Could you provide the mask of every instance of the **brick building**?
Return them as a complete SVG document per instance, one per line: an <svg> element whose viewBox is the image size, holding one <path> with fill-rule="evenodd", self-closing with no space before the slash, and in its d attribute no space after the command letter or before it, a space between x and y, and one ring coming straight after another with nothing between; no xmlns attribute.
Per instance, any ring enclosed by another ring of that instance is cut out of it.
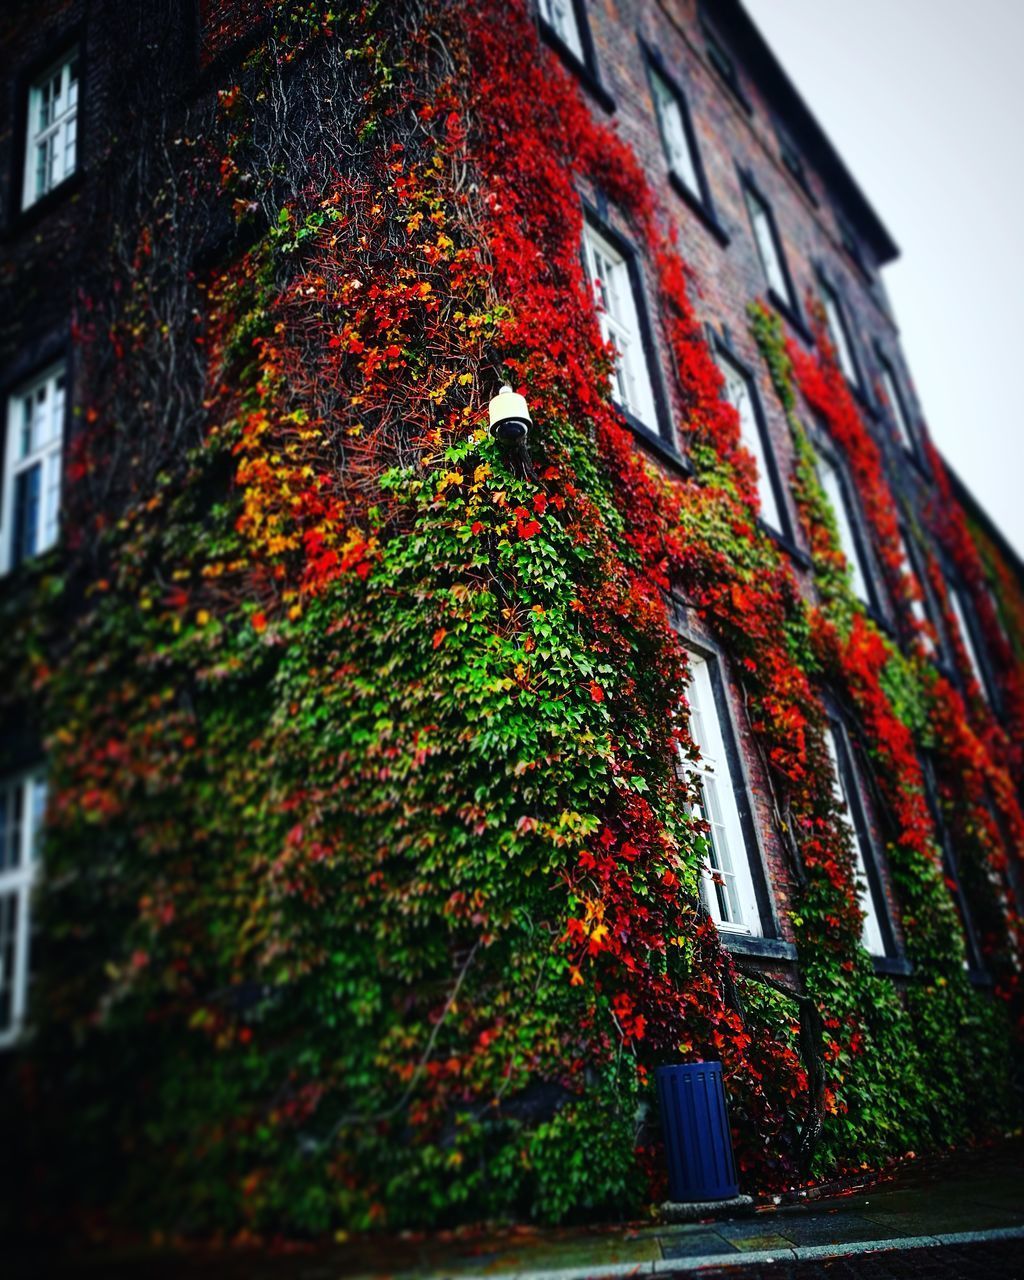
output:
<svg viewBox="0 0 1024 1280"><path fill-rule="evenodd" d="M988 862L965 874L950 806L957 786L932 732L916 732L923 790L945 887L962 931L963 967L978 1008L1014 998L1018 958L1006 956L1020 852L1013 808L1021 782L1014 695L1020 671L1022 564L957 481L941 479L880 273L899 253L892 237L739 2L541 0L529 13L549 78L566 69L597 126L612 125L646 174L666 233L688 265L693 307L757 472L758 535L773 547L809 608L819 599L812 534L793 488L800 458L793 417L800 418L848 572L854 611L883 639L961 695L989 755L977 769L980 804L992 822ZM140 495L159 493L168 458L202 441L209 400L195 318L207 300L203 284L268 236L266 206L295 192L221 176L237 211L198 178L184 205L190 227L138 199L155 174L181 200L190 172L178 153L161 171L161 147L189 136L199 174L217 137L237 171L234 102L284 7L237 3L138 6L70 1L14 7L2 21L6 124L0 137L3 278L7 296L0 332L6 429L0 502L0 594L9 644L0 819L0 1024L10 1093L24 1059L32 1060L35 1022L53 1024L39 1039L44 1065L60 1061L61 1023L84 1015L73 999L39 1014L29 976L60 949L29 918L47 861L32 854L46 827L47 745L68 743L44 689L56 627L37 635L26 620L70 562L62 623L88 614L88 601L116 575L116 555L92 554L74 525L76 511L108 508L113 523ZM739 656L685 591L668 592L669 612L689 659L690 732L702 754L689 771L692 815L709 823L695 882L737 976L756 975L806 1001L799 896L767 754L747 705ZM702 484L686 435L693 407L671 342L666 303L635 219L595 176L575 175L584 214L582 260L598 299L602 336L617 348L609 395L638 449L676 484ZM894 837L877 755L848 696L828 688L821 694L836 810L846 832L869 967L907 1009L934 975L923 975L907 942L906 906L888 857ZM856 414L877 453L898 522L904 575L920 589L897 593L856 466L825 417L803 401L790 410L748 312L760 298L799 351L837 363ZM90 997L109 1012L150 961L137 931L164 890L132 871L128 924L92 932L93 957L118 974L112 991ZM136 283L166 249L166 278L151 273L128 328L97 300L118 262ZM79 451L112 404L136 436L122 434L105 456L113 479L97 500L97 467L78 467ZM135 816L113 799L87 819L118 847L114 867L131 865ZM956 501L975 537L976 576L955 537L942 538L933 512ZM143 409L125 418L116 366L125 362L148 373ZM317 115L306 74L316 52L290 65L282 101L304 100L298 115ZM553 1123L562 1102L524 1104L513 1123ZM64 761L61 788L117 788ZM148 458L143 426L158 417L168 447ZM231 981L246 992L261 981L241 964ZM111 731L109 719L96 717L97 753ZM136 235L148 216L156 229L142 250ZM121 351L125 332L157 334ZM131 691L136 674L122 666L120 678ZM75 483L90 493L76 505Z"/></svg>

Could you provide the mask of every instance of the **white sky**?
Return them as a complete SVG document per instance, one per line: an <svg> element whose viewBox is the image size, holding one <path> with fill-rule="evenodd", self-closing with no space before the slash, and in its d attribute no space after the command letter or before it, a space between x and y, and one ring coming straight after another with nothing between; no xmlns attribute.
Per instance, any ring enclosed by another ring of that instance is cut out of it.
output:
<svg viewBox="0 0 1024 1280"><path fill-rule="evenodd" d="M1017 0L803 0L744 0L745 6L900 247L900 258L883 272L923 411L938 447L1020 555L1024 556L1024 449L1020 408L1024 362L1024 255L1021 250L1024 83L1020 57L1024 41L1024 2Z"/></svg>

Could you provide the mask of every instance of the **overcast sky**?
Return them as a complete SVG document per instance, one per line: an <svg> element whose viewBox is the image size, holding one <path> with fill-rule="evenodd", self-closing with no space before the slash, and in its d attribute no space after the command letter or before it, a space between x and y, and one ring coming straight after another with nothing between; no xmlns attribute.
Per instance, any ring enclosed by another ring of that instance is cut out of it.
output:
<svg viewBox="0 0 1024 1280"><path fill-rule="evenodd" d="M1024 549L1024 447L1022 443L1021 382L1024 372L1024 254L1021 250L1024 83L1020 60L1024 34L1023 0L858 0L744 0L746 7L900 247L900 258L883 272L924 414L938 447L1023 558Z"/></svg>

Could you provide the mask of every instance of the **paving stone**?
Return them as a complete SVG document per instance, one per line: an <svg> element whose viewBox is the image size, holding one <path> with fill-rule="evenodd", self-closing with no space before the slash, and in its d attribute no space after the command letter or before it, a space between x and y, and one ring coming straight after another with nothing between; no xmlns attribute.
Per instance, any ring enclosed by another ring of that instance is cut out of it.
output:
<svg viewBox="0 0 1024 1280"><path fill-rule="evenodd" d="M730 1253L733 1248L732 1244L717 1231L701 1228L684 1233L676 1233L669 1237L663 1237L661 1241L661 1250L664 1259L690 1258Z"/></svg>
<svg viewBox="0 0 1024 1280"><path fill-rule="evenodd" d="M833 1212L825 1214L779 1214L773 1225L776 1232L796 1245L810 1246L878 1239L880 1235L895 1236L915 1234L909 1230L902 1230L899 1223L887 1224L884 1231L880 1231L878 1222L856 1213Z"/></svg>
<svg viewBox="0 0 1024 1280"><path fill-rule="evenodd" d="M728 1237L732 1246L736 1249L745 1252L759 1252L769 1250L782 1250L788 1252L792 1247L791 1242L783 1236L776 1233L766 1233L754 1235L732 1235Z"/></svg>

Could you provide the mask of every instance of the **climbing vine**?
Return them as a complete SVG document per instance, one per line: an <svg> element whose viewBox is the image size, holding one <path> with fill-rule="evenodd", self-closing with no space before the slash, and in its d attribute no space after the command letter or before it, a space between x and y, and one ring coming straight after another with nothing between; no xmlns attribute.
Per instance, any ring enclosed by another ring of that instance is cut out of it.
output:
<svg viewBox="0 0 1024 1280"><path fill-rule="evenodd" d="M86 355L125 328L117 414L108 418L98 377L76 453L78 540L58 576L43 576L25 649L53 777L39 931L46 940L22 1085L47 1153L38 1170L54 1201L182 1231L373 1228L513 1215L552 1219L629 1212L660 1191L652 1069L679 1058L723 1061L743 1180L766 1191L991 1130L1011 1118L1008 1009L1015 998L1014 946L997 938L999 920L1016 920L1003 872L1023 832L996 720L969 719L950 682L884 636L855 600L799 416L798 397L824 420L856 476L890 586L904 600L895 511L875 449L831 361L786 348L777 320L758 307L750 319L795 434L797 500L815 565L814 600L757 519L756 475L691 303L693 281L632 150L590 114L574 82L540 46L523 5L466 8L427 0L388 17L374 5L339 16L299 2L275 5L236 82L219 88L203 198L230 212L232 251L194 286L203 304L188 333L204 364L199 438L125 458L116 514L89 495L132 420L132 348L149 337L133 299L159 289L160 238L139 227L133 284L79 332ZM679 612L719 643L737 683L784 856L801 987L737 969L699 898L708 831L691 811L686 649L673 621ZM581 186L603 193L644 248L678 385L674 413L695 474L667 475L642 452L607 393L611 362L580 260ZM825 686L849 707L874 790L913 975L905 1000L863 951L853 848L831 782ZM989 913L988 946L1003 1002L972 990L917 749L933 752L945 818L962 835ZM536 423L528 453L505 452L486 432L485 400L505 378L526 396ZM295 103L307 83L352 114L320 128ZM991 1086L979 1097L966 1066L983 1061Z"/></svg>

